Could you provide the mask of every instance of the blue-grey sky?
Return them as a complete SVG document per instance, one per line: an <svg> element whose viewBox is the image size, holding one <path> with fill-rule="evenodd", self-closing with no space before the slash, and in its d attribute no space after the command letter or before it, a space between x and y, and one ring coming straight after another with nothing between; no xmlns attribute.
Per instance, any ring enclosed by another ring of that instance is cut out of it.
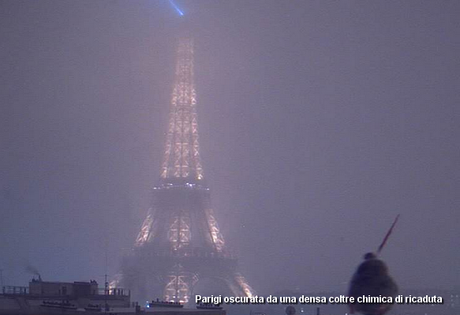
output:
<svg viewBox="0 0 460 315"><path fill-rule="evenodd" d="M460 187L459 147L460 9L459 1L176 1L188 20L190 33L195 37L195 63L201 148L205 174L212 191L213 206L228 246L239 253L241 269L253 287L261 294L295 287L310 291L345 291L352 272L365 252L376 249L398 212L402 216L382 255L401 288L451 287L460 283L459 263ZM157 181L173 79L175 42L184 22L168 1L106 1L100 0L60 1L1 1L0 6L0 264L6 284L25 284L31 277L24 271L27 264L35 265L45 279L68 280L103 279L107 251L109 275L117 271L120 254L132 245L151 201L151 188Z"/></svg>

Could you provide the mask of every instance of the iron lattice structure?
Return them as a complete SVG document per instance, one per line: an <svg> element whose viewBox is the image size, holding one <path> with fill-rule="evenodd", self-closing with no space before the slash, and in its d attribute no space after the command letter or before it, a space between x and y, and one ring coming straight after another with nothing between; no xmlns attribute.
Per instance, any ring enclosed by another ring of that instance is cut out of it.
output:
<svg viewBox="0 0 460 315"><path fill-rule="evenodd" d="M166 136L164 155L161 167L160 184L153 189L153 204L149 211L136 240L134 248L130 254L124 257L121 276L111 284L119 282L125 287L131 288L135 297L144 298L163 297L164 300L187 303L194 292L195 286L200 279L208 278L223 281L235 296L254 296L253 291L244 278L237 270L237 259L226 251L225 243L211 207L209 189L205 184L200 156L196 103L196 94L194 82L193 39L183 37L178 44L174 87L172 95L168 129Z"/></svg>

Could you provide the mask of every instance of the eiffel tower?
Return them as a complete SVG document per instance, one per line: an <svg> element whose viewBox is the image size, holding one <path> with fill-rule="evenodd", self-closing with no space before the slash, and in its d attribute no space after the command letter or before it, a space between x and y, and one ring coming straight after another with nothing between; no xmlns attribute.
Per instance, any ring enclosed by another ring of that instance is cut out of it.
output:
<svg viewBox="0 0 460 315"><path fill-rule="evenodd" d="M227 286L234 296L253 296L254 292L245 279L238 271L236 258L227 251L223 236L221 234L210 203L210 191L204 179L199 144L196 92L194 82L194 47L192 38L187 37L179 40L177 50L177 59L175 73L175 80L170 107L169 120L161 168L159 185L153 188L153 203L141 228L131 254L124 257L118 283L132 290L134 296L146 298L161 297L167 301L187 303L195 292L196 284L203 279L209 279Z"/></svg>

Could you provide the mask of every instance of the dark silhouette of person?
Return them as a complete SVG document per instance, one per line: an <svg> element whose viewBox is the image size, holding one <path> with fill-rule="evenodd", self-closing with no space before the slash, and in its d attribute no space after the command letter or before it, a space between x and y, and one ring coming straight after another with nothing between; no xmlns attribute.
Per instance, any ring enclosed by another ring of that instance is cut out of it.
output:
<svg viewBox="0 0 460 315"><path fill-rule="evenodd" d="M391 297L393 302L398 293L398 286L388 273L388 269L385 263L381 260L373 253L367 253L364 257L364 261L358 267L351 280L348 295L355 298L355 303L349 304L351 314L358 312L367 315L382 315L387 313L393 305L393 303L357 303L356 301L358 297L366 296L377 297Z"/></svg>

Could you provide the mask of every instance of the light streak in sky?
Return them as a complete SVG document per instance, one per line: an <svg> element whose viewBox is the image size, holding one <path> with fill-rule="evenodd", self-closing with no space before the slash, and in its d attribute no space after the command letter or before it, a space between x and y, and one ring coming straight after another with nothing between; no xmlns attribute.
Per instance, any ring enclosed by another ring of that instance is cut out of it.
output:
<svg viewBox="0 0 460 315"><path fill-rule="evenodd" d="M180 10L180 8L171 0L169 0L170 3L173 7L178 13L180 16L184 16L184 14L182 10Z"/></svg>

